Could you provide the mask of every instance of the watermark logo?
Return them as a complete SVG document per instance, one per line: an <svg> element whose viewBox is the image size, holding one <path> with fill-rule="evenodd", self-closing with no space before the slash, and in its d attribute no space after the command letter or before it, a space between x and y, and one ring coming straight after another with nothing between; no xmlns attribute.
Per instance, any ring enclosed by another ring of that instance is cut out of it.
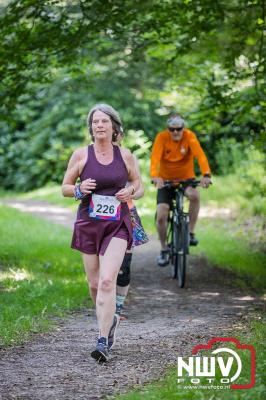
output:
<svg viewBox="0 0 266 400"><path fill-rule="evenodd" d="M251 389L255 384L255 348L251 345L241 344L236 338L213 338L205 345L199 344L192 349L192 356L188 357L178 357L177 366L177 383L184 388L191 389ZM246 374L242 373L248 370L248 379Z"/></svg>

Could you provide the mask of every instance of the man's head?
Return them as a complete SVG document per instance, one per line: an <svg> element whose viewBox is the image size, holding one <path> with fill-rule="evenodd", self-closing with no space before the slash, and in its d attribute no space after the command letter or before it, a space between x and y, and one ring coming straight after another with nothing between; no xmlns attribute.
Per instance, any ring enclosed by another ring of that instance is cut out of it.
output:
<svg viewBox="0 0 266 400"><path fill-rule="evenodd" d="M170 116L168 120L167 119L168 130L170 134L172 139L175 141L179 141L181 140L183 136L183 132L185 124L185 122L183 118L178 114L173 114L175 115Z"/></svg>

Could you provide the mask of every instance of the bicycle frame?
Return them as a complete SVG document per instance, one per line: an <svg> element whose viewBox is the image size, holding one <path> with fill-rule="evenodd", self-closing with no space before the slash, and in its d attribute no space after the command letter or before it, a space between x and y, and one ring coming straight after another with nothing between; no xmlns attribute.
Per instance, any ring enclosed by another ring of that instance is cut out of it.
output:
<svg viewBox="0 0 266 400"><path fill-rule="evenodd" d="M169 220L167 236L167 243L169 244L174 241L173 240L174 228L174 224L178 225L182 225L182 220L186 222L186 224L189 224L189 217L188 213L183 211L185 191L184 188L178 187L175 190L175 197L172 202L172 206L170 210L169 216ZM187 244L186 254L189 254L189 245ZM170 253L171 257L173 257L177 254L171 254ZM177 250L179 249L175 249L174 253L179 251Z"/></svg>
<svg viewBox="0 0 266 400"><path fill-rule="evenodd" d="M169 215L169 222L167 236L167 241L170 252L170 259L172 266L172 277L178 279L179 287L183 288L185 284L187 261L187 256L189 253L189 217L188 213L184 211L183 206L186 187L191 186L196 187L199 183L199 181L182 181L179 186L175 187L175 197L172 202L172 206ZM173 182L170 181L165 184L169 187L172 187Z"/></svg>

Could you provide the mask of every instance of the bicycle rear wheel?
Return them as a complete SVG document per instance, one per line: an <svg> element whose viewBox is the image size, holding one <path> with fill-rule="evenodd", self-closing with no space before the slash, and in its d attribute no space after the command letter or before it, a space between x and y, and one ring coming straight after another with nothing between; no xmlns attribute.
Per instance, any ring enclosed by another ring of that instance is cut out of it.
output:
<svg viewBox="0 0 266 400"><path fill-rule="evenodd" d="M177 274L178 284L181 289L185 286L186 278L187 261L188 247L188 240L189 236L188 227L188 222L185 217L182 217L178 226L178 248L176 260L177 266Z"/></svg>

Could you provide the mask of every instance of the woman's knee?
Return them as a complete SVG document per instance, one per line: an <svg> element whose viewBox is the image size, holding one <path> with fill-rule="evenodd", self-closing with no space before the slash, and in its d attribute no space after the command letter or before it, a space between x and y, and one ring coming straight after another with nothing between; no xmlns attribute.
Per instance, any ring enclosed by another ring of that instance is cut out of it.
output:
<svg viewBox="0 0 266 400"><path fill-rule="evenodd" d="M100 278L99 285L99 290L106 292L112 291L116 284L115 280L110 277L105 277L101 279Z"/></svg>

